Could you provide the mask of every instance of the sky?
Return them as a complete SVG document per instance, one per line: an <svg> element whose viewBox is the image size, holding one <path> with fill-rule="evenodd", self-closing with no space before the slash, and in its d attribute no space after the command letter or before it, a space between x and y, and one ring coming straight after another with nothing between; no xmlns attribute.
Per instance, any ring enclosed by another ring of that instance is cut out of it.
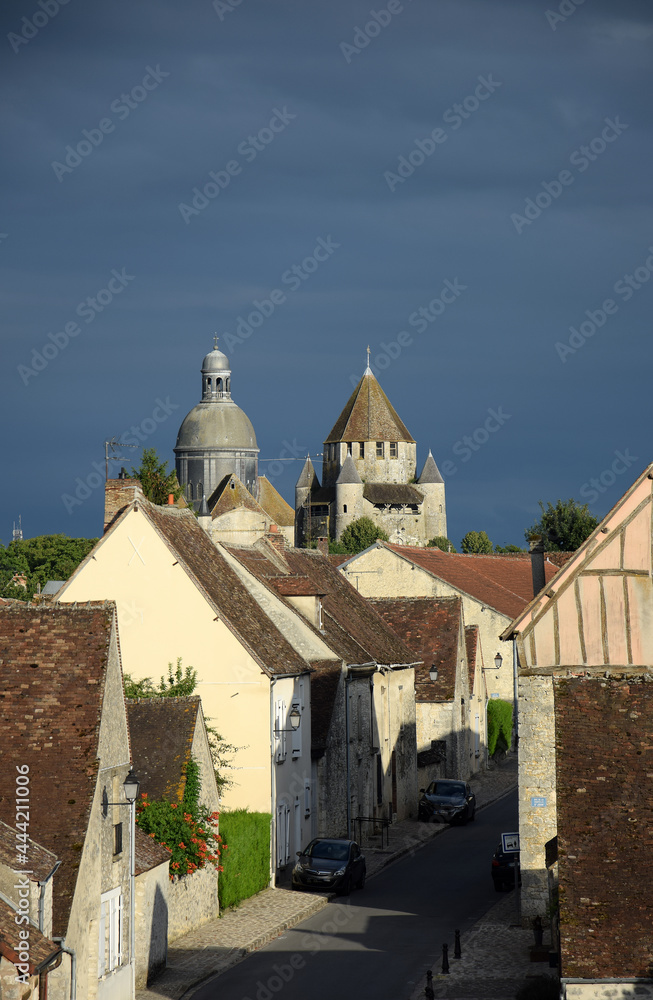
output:
<svg viewBox="0 0 653 1000"><path fill-rule="evenodd" d="M495 544L521 544L543 501L572 497L603 517L652 459L650 394L653 251L652 125L653 9L643 0L502 0L309 0L139 0L117 5L96 0L6 0L2 7L3 177L0 253L4 256L1 390L6 426L0 538L5 545L20 515L25 538L48 533L96 537L102 530L105 440L123 441L109 474L140 463L141 447L154 447L173 467L175 438L183 417L201 399L200 365L216 334L232 365L232 395L256 427L261 466L291 505L303 458L310 452L319 474L322 444L364 369L369 344L372 369L417 443L419 470L431 448L447 484L448 534L456 546L468 530L485 530Z"/></svg>

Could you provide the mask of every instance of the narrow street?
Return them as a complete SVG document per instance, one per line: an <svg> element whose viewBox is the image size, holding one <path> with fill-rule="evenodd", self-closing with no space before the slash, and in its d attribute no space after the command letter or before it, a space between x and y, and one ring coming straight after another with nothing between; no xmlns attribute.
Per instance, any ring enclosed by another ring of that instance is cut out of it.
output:
<svg viewBox="0 0 653 1000"><path fill-rule="evenodd" d="M400 860L347 899L332 902L328 907L193 993L193 1000L266 1000L281 994L285 1000L346 1000L362 997L383 1000L401 1000L409 996L446 941L453 961L454 929L467 930L497 899L490 876L491 856L502 832L517 829L517 794L513 793L479 813L474 823L449 829L415 853Z"/></svg>

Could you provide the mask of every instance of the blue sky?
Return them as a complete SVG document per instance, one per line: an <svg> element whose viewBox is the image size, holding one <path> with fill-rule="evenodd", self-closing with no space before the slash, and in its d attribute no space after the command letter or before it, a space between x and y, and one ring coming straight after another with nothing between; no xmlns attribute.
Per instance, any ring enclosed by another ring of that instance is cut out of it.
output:
<svg viewBox="0 0 653 1000"><path fill-rule="evenodd" d="M0 247L3 257L2 393L7 433L0 535L5 544L20 513L26 538L44 533L97 536L102 525L104 440L137 428L143 444L171 461L180 420L200 398L200 361L217 335L232 364L232 395L255 425L264 470L290 503L302 462L276 460L319 452L364 365L367 344L382 386L417 441L420 466L431 449L446 476L449 534L456 545L467 530L486 530L495 544L520 543L543 501L572 496L604 515L650 460L650 318L653 296L652 126L653 12L646 2L495 0L397 0L379 5L339 0L104 4L91 0L11 0L3 5L4 176ZM138 449L124 449L113 471L141 458ZM267 311L255 328L248 316Z"/></svg>

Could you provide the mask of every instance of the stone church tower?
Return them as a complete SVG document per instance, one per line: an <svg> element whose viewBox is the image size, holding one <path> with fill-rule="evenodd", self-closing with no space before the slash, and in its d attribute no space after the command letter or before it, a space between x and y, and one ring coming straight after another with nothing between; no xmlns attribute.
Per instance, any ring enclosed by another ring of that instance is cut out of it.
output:
<svg viewBox="0 0 653 1000"><path fill-rule="evenodd" d="M258 491L258 450L254 427L246 415L231 398L231 372L228 359L217 346L204 357L201 370L202 382L202 399L184 419L179 430L175 449L177 478L184 489L185 499L190 502L201 501L203 496L210 498L219 484L232 474L236 475L255 498Z"/></svg>
<svg viewBox="0 0 653 1000"><path fill-rule="evenodd" d="M391 543L424 546L433 537L446 534L445 486L431 452L416 483L416 443L392 406L368 365L365 372L324 443L322 483L320 484L311 461L308 457L295 489L295 508L296 544L300 546L320 536L338 540L347 526L362 516L367 516L388 533Z"/></svg>

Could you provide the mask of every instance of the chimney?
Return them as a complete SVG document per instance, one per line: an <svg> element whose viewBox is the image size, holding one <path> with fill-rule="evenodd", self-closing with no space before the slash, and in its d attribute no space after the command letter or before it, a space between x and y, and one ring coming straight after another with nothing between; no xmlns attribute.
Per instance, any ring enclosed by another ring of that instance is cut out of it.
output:
<svg viewBox="0 0 653 1000"><path fill-rule="evenodd" d="M135 498L144 497L140 481L126 477L125 469L122 469L118 479L108 479L105 484L105 499L104 534L122 512Z"/></svg>
<svg viewBox="0 0 653 1000"><path fill-rule="evenodd" d="M534 536L529 542L531 558L531 563L533 592L535 597L544 587L546 582L545 578L544 557L544 539L538 536Z"/></svg>
<svg viewBox="0 0 653 1000"><path fill-rule="evenodd" d="M317 548L320 553L324 556L329 556L329 541L328 537L322 536L317 538Z"/></svg>
<svg viewBox="0 0 653 1000"><path fill-rule="evenodd" d="M265 539L279 551L284 551L286 547L284 535L279 530L277 523L271 523L265 535Z"/></svg>
<svg viewBox="0 0 653 1000"><path fill-rule="evenodd" d="M174 495L175 494L171 493L168 496L168 505L170 506L174 506L175 501L174 500Z"/></svg>

